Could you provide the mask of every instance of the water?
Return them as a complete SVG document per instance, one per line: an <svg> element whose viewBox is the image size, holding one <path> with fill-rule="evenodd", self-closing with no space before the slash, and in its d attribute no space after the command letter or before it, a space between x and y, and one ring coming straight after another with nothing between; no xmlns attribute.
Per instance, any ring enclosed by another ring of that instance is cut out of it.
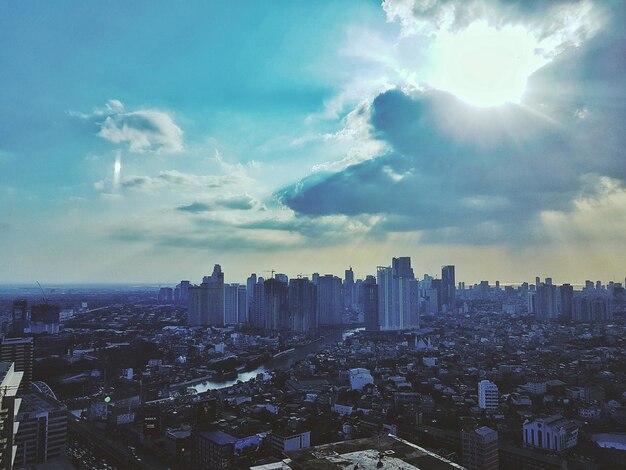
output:
<svg viewBox="0 0 626 470"><path fill-rule="evenodd" d="M192 386L200 393L207 391L229 387L236 384L240 381L245 382L257 376L260 373L268 371L289 369L293 364L306 358L307 355L317 352L340 341L343 342L348 337L365 328L358 328L343 331L339 330L335 331L327 332L322 340L305 346L301 348L297 348L294 352L269 361L252 371L239 373L236 379L228 381L208 381Z"/></svg>

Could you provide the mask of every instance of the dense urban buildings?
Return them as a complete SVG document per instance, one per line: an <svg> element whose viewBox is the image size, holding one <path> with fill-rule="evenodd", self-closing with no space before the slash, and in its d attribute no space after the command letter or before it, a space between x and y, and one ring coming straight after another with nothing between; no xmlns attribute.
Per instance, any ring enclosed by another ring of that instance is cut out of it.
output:
<svg viewBox="0 0 626 470"><path fill-rule="evenodd" d="M44 304L39 301L41 294L5 296L1 352L7 386L2 403L2 419L14 421L14 434L5 433L4 459L14 457L17 466L55 465L73 458L88 468L230 468L298 468L334 462L319 456L328 449L354 464L407 465L413 456L430 456L451 468L582 468L593 459L612 469L620 462L620 431L626 423L626 380L622 366L626 356L626 301L622 282L556 285L549 277L513 285L484 280L475 284L458 281L457 266L443 266L440 277L426 273L417 278L410 257L396 257L370 275L346 269L343 279L332 274L251 276L245 283L233 282L218 264L198 286L184 280L174 287L144 287L138 291L49 289ZM36 328L47 312L59 312L58 330Z"/></svg>

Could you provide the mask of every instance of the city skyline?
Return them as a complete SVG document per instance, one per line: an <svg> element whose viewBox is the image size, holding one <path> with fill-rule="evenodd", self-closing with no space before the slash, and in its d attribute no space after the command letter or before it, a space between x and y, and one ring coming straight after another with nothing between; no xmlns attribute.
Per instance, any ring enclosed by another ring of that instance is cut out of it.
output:
<svg viewBox="0 0 626 470"><path fill-rule="evenodd" d="M625 47L623 3L591 1L507 2L492 0L435 2L428 8L413 0L387 0L379 2L281 2L270 8L258 1L234 5L198 1L176 6L150 2L54 5L3 2L0 22L0 224L0 284L119 283L174 283L183 278L198 282L219 262L229 282L243 282L251 272L332 273L340 276L349 265L363 279L394 256L411 256L415 275L438 274L442 265L456 265L456 281L517 283L550 276L557 283L582 284L586 279L623 282L626 257L626 194L623 149Z"/></svg>

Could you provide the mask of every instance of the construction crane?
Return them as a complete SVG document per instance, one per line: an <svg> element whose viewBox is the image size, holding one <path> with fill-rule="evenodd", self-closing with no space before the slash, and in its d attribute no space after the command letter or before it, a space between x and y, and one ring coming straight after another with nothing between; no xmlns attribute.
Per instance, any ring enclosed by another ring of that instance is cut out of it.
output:
<svg viewBox="0 0 626 470"><path fill-rule="evenodd" d="M271 278L274 278L274 275L277 271L273 269L269 270L264 270L261 272L270 272L271 274Z"/></svg>
<svg viewBox="0 0 626 470"><path fill-rule="evenodd" d="M50 299L46 298L46 295L44 290L39 282L40 281L36 281L36 282L40 289L42 293L42 299L45 304L48 304L49 300Z"/></svg>

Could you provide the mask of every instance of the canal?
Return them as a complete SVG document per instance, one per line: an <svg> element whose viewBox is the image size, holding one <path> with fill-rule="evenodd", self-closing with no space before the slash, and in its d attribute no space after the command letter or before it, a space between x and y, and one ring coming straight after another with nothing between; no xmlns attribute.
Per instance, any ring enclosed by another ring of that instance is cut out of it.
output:
<svg viewBox="0 0 626 470"><path fill-rule="evenodd" d="M357 328L355 329L334 330L325 332L323 338L319 341L297 348L293 352L280 357L271 359L267 362L259 367L251 371L239 373L236 378L228 381L208 381L191 386L200 393L210 390L225 388L234 385L239 381L245 382L256 377L260 372L289 369L292 365L306 358L308 354L315 353L346 339L348 337L363 329L364 328Z"/></svg>

